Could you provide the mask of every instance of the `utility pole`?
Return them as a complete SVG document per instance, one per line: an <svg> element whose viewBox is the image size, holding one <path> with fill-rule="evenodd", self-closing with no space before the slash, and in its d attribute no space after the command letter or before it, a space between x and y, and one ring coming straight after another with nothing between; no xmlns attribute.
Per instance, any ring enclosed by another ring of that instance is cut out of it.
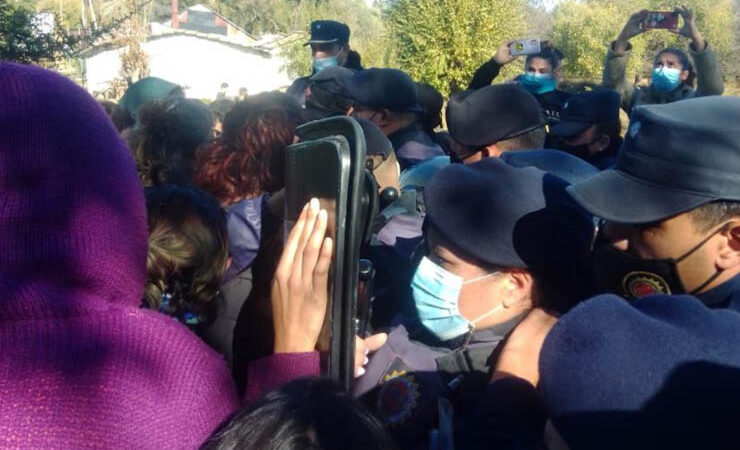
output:
<svg viewBox="0 0 740 450"><path fill-rule="evenodd" d="M80 0L81 4L81 15L82 27L83 31L87 31L87 20L86 13L85 0Z"/></svg>
<svg viewBox="0 0 740 450"><path fill-rule="evenodd" d="M88 0L89 12L90 10L91 27L93 31L97 28L97 23L94 8L93 0Z"/></svg>

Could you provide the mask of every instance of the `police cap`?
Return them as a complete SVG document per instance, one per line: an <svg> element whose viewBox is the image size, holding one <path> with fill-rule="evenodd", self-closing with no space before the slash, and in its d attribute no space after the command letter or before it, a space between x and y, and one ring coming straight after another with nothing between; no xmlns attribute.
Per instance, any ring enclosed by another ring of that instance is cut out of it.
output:
<svg viewBox="0 0 740 450"><path fill-rule="evenodd" d="M422 113L423 110L419 102L416 85L407 74L397 69L381 68L370 68L356 73L347 83L347 91L357 104L365 107L378 109L385 108L393 111Z"/></svg>
<svg viewBox="0 0 740 450"><path fill-rule="evenodd" d="M449 101L446 114L448 128L451 136L458 143L467 147L478 148L489 145L521 135L540 127L545 126L546 121L537 100L530 94L514 84L502 84L489 86L473 91L466 91L452 96Z"/></svg>
<svg viewBox="0 0 740 450"><path fill-rule="evenodd" d="M569 98L566 102L560 116L560 121L549 132L554 136L568 138L576 136L595 124L619 121L620 97L616 91L609 89L599 89L594 91L582 93Z"/></svg>
<svg viewBox="0 0 740 450"><path fill-rule="evenodd" d="M740 201L740 98L712 96L665 104L638 107L633 112L625 140L619 152L615 166L569 188L569 192L583 207L596 216L619 223L640 224L660 221L716 200Z"/></svg>
<svg viewBox="0 0 740 450"><path fill-rule="evenodd" d="M564 192L568 184L564 180L533 167L519 168L508 165L497 158L487 158L479 162L467 165L453 164L439 171L426 185L424 194L427 211L426 221L455 246L481 262L507 268L548 268L571 263L568 258L582 258L587 254L593 235L593 219Z"/></svg>
<svg viewBox="0 0 740 450"><path fill-rule="evenodd" d="M333 44L344 45L348 44L350 35L350 28L345 24L337 21L329 20L318 20L311 23L311 33L310 40L304 45L317 44Z"/></svg>

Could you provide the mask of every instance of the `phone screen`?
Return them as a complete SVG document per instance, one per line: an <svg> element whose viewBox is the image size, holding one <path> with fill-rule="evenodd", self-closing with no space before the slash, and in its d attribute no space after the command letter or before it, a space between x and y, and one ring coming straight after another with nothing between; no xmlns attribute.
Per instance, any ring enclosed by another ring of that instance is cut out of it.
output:
<svg viewBox="0 0 740 450"><path fill-rule="evenodd" d="M675 29L678 25L678 14L674 12L649 11L644 13L643 14L641 19L642 29Z"/></svg>

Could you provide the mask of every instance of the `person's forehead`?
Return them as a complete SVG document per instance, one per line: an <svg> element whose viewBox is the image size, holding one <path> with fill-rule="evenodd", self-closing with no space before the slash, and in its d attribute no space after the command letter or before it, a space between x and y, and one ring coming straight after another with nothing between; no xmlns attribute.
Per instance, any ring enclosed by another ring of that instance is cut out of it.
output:
<svg viewBox="0 0 740 450"><path fill-rule="evenodd" d="M669 61L673 62L680 63L680 59L677 55L670 53L666 52L662 54L661 54L659 58L657 59L660 61Z"/></svg>
<svg viewBox="0 0 740 450"><path fill-rule="evenodd" d="M327 52L337 50L339 47L339 45L335 43L331 43L319 44L313 43L315 44L310 44L311 50L314 52Z"/></svg>
<svg viewBox="0 0 740 450"><path fill-rule="evenodd" d="M635 224L621 224L613 222L606 222L607 226L618 227L626 227L644 230L663 230L668 231L681 230L692 226L693 222L691 216L692 212L688 211L657 221L647 223Z"/></svg>
<svg viewBox="0 0 740 450"><path fill-rule="evenodd" d="M527 63L527 67L537 68L541 68L550 69L551 65L547 59L540 57L532 57Z"/></svg>

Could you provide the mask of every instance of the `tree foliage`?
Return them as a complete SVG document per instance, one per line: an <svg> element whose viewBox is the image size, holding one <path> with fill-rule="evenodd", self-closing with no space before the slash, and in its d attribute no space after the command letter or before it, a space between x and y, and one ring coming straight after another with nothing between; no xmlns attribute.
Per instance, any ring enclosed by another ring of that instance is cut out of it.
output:
<svg viewBox="0 0 740 450"><path fill-rule="evenodd" d="M386 65L384 40L384 27L379 11L370 7L362 0L220 0L210 5L250 33L257 35L265 33L300 33L302 37L294 41L284 49L283 55L288 62L286 69L292 77L304 75L310 71L310 53L303 45L307 38L311 21L321 19L337 20L348 24L351 30L350 46L361 54L364 64L371 66Z"/></svg>
<svg viewBox="0 0 740 450"><path fill-rule="evenodd" d="M566 54L565 75L572 78L600 79L607 47L617 36L631 14L643 9L666 11L674 9L660 0L589 0L585 1L567 0L558 5L554 12L553 42ZM694 10L698 27L715 51L726 73L737 67L737 59L734 54L738 26L735 7L732 0L686 0L682 2ZM677 36L663 30L651 30L631 40L633 49L628 68L628 75L648 72L653 57L659 50L668 46L688 48L687 38Z"/></svg>
<svg viewBox="0 0 740 450"><path fill-rule="evenodd" d="M62 31L56 31L52 33L45 33L40 29L33 12L22 5L17 5L4 1L0 1L0 60L6 60L27 63L53 59L69 54L74 44L74 39Z"/></svg>
<svg viewBox="0 0 740 450"><path fill-rule="evenodd" d="M387 0L384 7L390 39L394 44L398 65L410 74L416 80L429 83L445 95L465 88L479 65L492 57L499 45L506 40L519 38L526 31L525 14L527 10L526 0ZM521 71L521 67L507 67L502 77Z"/></svg>

